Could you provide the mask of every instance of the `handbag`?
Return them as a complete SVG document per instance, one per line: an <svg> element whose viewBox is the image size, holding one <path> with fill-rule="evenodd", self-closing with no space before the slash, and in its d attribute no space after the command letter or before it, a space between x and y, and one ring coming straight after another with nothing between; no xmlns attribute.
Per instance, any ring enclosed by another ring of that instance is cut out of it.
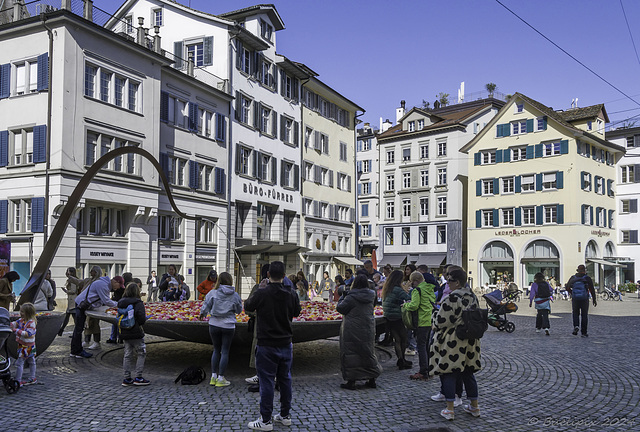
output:
<svg viewBox="0 0 640 432"><path fill-rule="evenodd" d="M414 311L410 311L405 307L407 303L406 303L401 306L402 319L404 324L407 329L412 330L417 330L419 321L418 314L418 310L419 308ZM413 289L418 290L419 295L421 299L421 290L417 287Z"/></svg>
<svg viewBox="0 0 640 432"><path fill-rule="evenodd" d="M84 300L83 300L79 303L77 307L81 310L83 311L90 310L92 307L91 303L88 300L90 292L91 283L87 289L87 294Z"/></svg>

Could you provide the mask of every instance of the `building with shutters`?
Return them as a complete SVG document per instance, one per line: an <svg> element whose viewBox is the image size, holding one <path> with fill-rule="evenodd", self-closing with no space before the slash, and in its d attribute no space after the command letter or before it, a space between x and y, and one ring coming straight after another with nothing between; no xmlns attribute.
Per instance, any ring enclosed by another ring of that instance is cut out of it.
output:
<svg viewBox="0 0 640 432"><path fill-rule="evenodd" d="M357 166L362 170L356 171L357 187L357 206L356 213L357 221L359 258L364 260L370 258L372 254L379 246L379 198L380 194L379 181L379 153L377 139L377 135L380 131L372 128L369 123L364 123L363 127L357 129L356 159Z"/></svg>
<svg viewBox="0 0 640 432"><path fill-rule="evenodd" d="M390 264L395 267L410 264L424 264L435 269L446 263L464 265L466 246L466 184L467 168L466 157L460 153L460 149L482 130L504 104L501 100L489 98L430 110L415 107L405 113L404 101L396 113L397 124L378 135L380 200L379 211L379 232L380 244L377 255L380 264ZM367 160L358 161L358 172L368 172Z"/></svg>
<svg viewBox="0 0 640 432"><path fill-rule="evenodd" d="M622 279L617 262L616 230L615 165L625 152L625 148L606 140L604 134L604 123L609 121L603 104L558 112L520 93L516 93L483 130L461 149L469 155L468 193L468 249L467 268L476 285L499 286L506 281L513 281L521 287L529 285L538 271L565 284L579 264L586 264L589 273L599 285L614 285Z"/></svg>
<svg viewBox="0 0 640 432"><path fill-rule="evenodd" d="M637 268L637 264L640 260L640 245L638 241L638 202L640 198L640 126L630 128L622 128L606 132L607 140L625 148L627 153L616 163L616 188L617 222L615 242L617 246L618 263L625 266L622 270L624 276L620 282L633 282L640 279L640 269Z"/></svg>

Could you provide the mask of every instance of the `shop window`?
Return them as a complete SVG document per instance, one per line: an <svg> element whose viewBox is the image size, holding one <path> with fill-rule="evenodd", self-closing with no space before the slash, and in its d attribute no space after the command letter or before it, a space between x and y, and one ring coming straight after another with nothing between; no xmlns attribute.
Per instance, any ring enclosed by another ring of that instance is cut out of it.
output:
<svg viewBox="0 0 640 432"><path fill-rule="evenodd" d="M175 216L165 215L159 216L159 227L158 236L160 240L165 240L178 241L182 239L182 218Z"/></svg>

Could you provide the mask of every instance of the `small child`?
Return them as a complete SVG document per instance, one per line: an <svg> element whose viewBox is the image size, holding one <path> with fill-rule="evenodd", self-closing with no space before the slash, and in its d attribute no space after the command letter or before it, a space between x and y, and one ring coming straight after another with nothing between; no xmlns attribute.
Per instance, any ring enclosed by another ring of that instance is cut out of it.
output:
<svg viewBox="0 0 640 432"><path fill-rule="evenodd" d="M20 308L20 319L11 323L11 329L16 335L16 341L18 344L18 358L16 362L16 375L15 379L20 382L20 386L28 385L36 383L36 365L35 361L36 351L35 343L36 327L37 321L35 308L32 303L24 303ZM29 366L30 372L30 378L26 381L22 381L23 371L25 360Z"/></svg>
<svg viewBox="0 0 640 432"><path fill-rule="evenodd" d="M126 309L129 305L133 305L135 324L130 328L120 328L120 336L124 343L124 356L123 361L124 379L121 386L145 386L151 383L142 377L143 370L146 357L146 346L144 342L144 332L141 326L146 322L146 313L144 305L141 299L140 288L138 284L131 282L126 287L122 297L118 302L118 309ZM135 378L132 378L131 374L134 352L136 353L137 359L135 367Z"/></svg>

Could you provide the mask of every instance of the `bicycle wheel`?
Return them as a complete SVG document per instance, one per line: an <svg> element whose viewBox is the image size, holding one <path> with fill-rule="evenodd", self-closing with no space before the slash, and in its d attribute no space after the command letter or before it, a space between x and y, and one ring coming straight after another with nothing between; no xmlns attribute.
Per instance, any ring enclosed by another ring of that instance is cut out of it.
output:
<svg viewBox="0 0 640 432"><path fill-rule="evenodd" d="M601 295L601 299L606 301L607 299L608 301L609 297L608 293L604 292Z"/></svg>

